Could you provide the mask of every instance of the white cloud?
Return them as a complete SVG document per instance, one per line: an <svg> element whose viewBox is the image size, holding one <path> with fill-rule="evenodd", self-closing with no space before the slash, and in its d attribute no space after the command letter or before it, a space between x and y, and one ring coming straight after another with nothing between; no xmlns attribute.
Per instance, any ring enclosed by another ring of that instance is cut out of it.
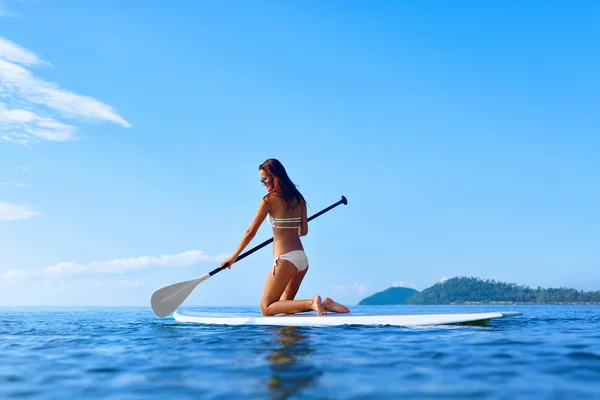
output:
<svg viewBox="0 0 600 400"><path fill-rule="evenodd" d="M114 283L120 286L122 286L134 288L138 287L143 286L146 284L144 281L136 280L116 280L118 281L114 281Z"/></svg>
<svg viewBox="0 0 600 400"><path fill-rule="evenodd" d="M0 221L5 220L18 220L27 219L38 216L42 214L31 209L26 206L18 205L2 202L0 202Z"/></svg>
<svg viewBox="0 0 600 400"><path fill-rule="evenodd" d="M0 104L0 140L21 144L28 144L37 143L43 140L56 141L64 141L77 139L75 132L77 128L72 124L60 121L59 118L68 118L79 120L111 122L128 128L132 125L119 115L114 108L91 97L77 94L61 88L57 84L38 79L27 67L51 65L32 52L12 42L0 37L0 99L5 99Z"/></svg>
<svg viewBox="0 0 600 400"><path fill-rule="evenodd" d="M399 281L395 281L392 283L392 287L404 287L409 288L416 289L416 285L414 283L410 282Z"/></svg>
<svg viewBox="0 0 600 400"><path fill-rule="evenodd" d="M24 187L28 185L27 183L17 183L2 181L0 181L0 186L11 186L20 187Z"/></svg>
<svg viewBox="0 0 600 400"><path fill-rule="evenodd" d="M43 81L37 78L26 68L11 62L0 59L0 81L6 91L13 93L26 100L32 103L40 104L61 112L65 115L76 117L91 119L103 120L117 123L125 127L129 127L131 125L121 117L117 115L112 107L87 96L78 95L62 89L53 83Z"/></svg>
<svg viewBox="0 0 600 400"><path fill-rule="evenodd" d="M10 270L5 274L5 278L10 279L22 279L27 275L26 271L22 270Z"/></svg>
<svg viewBox="0 0 600 400"><path fill-rule="evenodd" d="M21 109L8 109L5 104L0 102L0 132L1 136L4 140L16 143L37 143L41 140L56 141L64 141L76 139L74 126L62 123L52 118L40 116L30 111Z"/></svg>
<svg viewBox="0 0 600 400"><path fill-rule="evenodd" d="M12 42L0 37L0 58L4 59L10 62L14 62L19 64L28 66L39 65L46 65L50 66L49 63L41 59L35 54Z"/></svg>
<svg viewBox="0 0 600 400"><path fill-rule="evenodd" d="M354 285L354 289L355 289L357 294L361 294L367 291L367 285L362 283L355 283Z"/></svg>
<svg viewBox="0 0 600 400"><path fill-rule="evenodd" d="M10 11L5 8L0 4L0 17L14 17L18 15L19 14Z"/></svg>
<svg viewBox="0 0 600 400"><path fill-rule="evenodd" d="M15 168L10 168L6 170L6 172L11 173L17 172L17 170L23 171L27 171L28 169L28 167L23 166L19 166ZM2 104L1 102L0 104Z"/></svg>
<svg viewBox="0 0 600 400"><path fill-rule="evenodd" d="M232 254L228 253L222 253L215 256L215 259L218 261L223 261Z"/></svg>
<svg viewBox="0 0 600 400"><path fill-rule="evenodd" d="M22 270L11 270L5 273L0 273L0 285L7 285L14 286L19 281L23 280L27 275L26 271Z"/></svg>
<svg viewBox="0 0 600 400"><path fill-rule="evenodd" d="M131 293L137 289L141 294L148 283L133 275L119 275L145 268L158 267L172 267L192 265L202 262L216 262L216 256L207 256L204 252L197 250L167 255L134 257L92 262L84 264L77 264L70 262L61 263L44 269L32 269L24 270L14 269L7 272L0 271L0 303L20 305L29 303L28 298L33 296L23 295L21 289L26 287L32 293L39 294L51 303L57 301L62 304L65 292L70 292L71 299L78 298L81 304L88 304L87 301L95 301L94 296L86 297L91 293L96 293L99 288L105 289L111 293L123 292ZM17 297L11 295L11 289L13 293L20 292ZM118 300L108 299L108 303Z"/></svg>
<svg viewBox="0 0 600 400"><path fill-rule="evenodd" d="M86 273L93 274L117 274L152 266L175 266L190 265L205 261L211 261L215 258L207 255L201 251L196 250L170 255L133 257L106 261L96 261L85 264L76 264L72 262L64 262L45 268L44 273L50 275L66 275Z"/></svg>
<svg viewBox="0 0 600 400"><path fill-rule="evenodd" d="M449 279L445 276L441 278L440 283L443 284Z"/></svg>
<svg viewBox="0 0 600 400"><path fill-rule="evenodd" d="M333 289L338 292L342 291L350 291L357 294L361 294L367 291L368 285L369 284L361 283L355 283L353 284L343 284L335 285Z"/></svg>

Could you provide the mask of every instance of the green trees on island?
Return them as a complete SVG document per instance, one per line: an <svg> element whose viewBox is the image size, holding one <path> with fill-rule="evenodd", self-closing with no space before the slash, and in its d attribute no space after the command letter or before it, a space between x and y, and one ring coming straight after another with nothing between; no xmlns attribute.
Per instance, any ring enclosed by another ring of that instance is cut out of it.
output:
<svg viewBox="0 0 600 400"><path fill-rule="evenodd" d="M358 305L398 305L402 304L425 305L433 305L479 303L528 303L532 304L555 303L600 303L600 291L587 292L566 288L553 288L543 289L539 287L535 289L525 286L471 277L456 277L434 285L420 292L413 289L400 287L392 287L361 300Z"/></svg>
<svg viewBox="0 0 600 400"><path fill-rule="evenodd" d="M406 301L407 304L450 304L473 303L498 303L502 302L513 303L600 303L600 291L590 292L579 291L574 289L563 288L533 289L529 287L471 277L457 277L435 285L415 294Z"/></svg>

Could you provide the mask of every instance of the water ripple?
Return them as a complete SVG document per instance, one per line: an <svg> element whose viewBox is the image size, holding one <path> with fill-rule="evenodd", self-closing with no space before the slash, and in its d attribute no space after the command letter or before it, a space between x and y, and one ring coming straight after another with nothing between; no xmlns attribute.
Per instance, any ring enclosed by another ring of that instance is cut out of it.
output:
<svg viewBox="0 0 600 400"><path fill-rule="evenodd" d="M494 321L490 327L429 327L417 328L348 326L325 328L199 326L155 318L148 309L123 308L31 309L0 309L0 398L70 399L76 398L131 399L174 398L230 399L263 398L281 399L290 398L461 398L494 399L532 398L592 398L600 396L600 337L598 333L600 306L436 307L397 307L401 312L415 312L515 310L525 313L522 317ZM236 308L233 312L255 311Z"/></svg>

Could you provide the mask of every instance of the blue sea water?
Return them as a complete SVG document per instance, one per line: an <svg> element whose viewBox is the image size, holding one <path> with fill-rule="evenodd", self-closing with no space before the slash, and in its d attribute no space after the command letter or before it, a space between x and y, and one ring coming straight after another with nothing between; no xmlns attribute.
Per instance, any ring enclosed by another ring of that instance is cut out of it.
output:
<svg viewBox="0 0 600 400"><path fill-rule="evenodd" d="M493 320L490 327L447 326L412 328L383 326L373 327L349 326L321 328L302 327L212 326L178 323L172 317L156 318L149 308L0 308L0 398L54 399L266 399L304 398L317 399L424 398L447 399L465 398L488 399L579 399L600 398L600 306L541 305L537 306L437 306L351 307L359 311L410 312L518 311L524 316ZM192 310L214 312L257 312L253 308L197 309Z"/></svg>

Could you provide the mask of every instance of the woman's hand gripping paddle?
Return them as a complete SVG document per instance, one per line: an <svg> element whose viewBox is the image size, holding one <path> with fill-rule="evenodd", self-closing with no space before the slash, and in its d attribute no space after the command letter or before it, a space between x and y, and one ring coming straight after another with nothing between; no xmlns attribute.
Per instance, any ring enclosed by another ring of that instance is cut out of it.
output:
<svg viewBox="0 0 600 400"><path fill-rule="evenodd" d="M165 317L177 309L195 288L202 282L226 268L229 264L225 264L223 268L219 267L210 272L203 275L199 278L166 286L154 292L151 298L151 303L154 313L159 317ZM308 222L314 219L341 204L347 205L347 200L343 195L341 200L324 209L308 218ZM241 255L237 258L237 262L272 242L273 237Z"/></svg>

